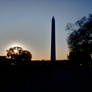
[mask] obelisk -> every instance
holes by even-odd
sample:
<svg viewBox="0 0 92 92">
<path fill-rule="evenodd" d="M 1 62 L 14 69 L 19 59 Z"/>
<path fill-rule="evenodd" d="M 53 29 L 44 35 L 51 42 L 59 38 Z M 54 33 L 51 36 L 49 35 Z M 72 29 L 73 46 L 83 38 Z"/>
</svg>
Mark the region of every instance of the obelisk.
<svg viewBox="0 0 92 92">
<path fill-rule="evenodd" d="M 56 52 L 55 39 L 55 19 L 53 15 L 52 19 L 51 32 L 51 61 L 56 61 Z"/>
</svg>

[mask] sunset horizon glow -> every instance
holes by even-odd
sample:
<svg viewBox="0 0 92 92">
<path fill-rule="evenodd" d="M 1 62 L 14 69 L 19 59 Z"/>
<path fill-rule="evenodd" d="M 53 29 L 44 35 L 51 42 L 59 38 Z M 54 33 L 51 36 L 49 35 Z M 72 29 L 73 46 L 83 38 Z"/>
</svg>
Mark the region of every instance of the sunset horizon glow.
<svg viewBox="0 0 92 92">
<path fill-rule="evenodd" d="M 38 0 L 40 1 L 34 0 L 0 0 L 0 40 L 0 55 L 6 55 L 6 50 L 10 48 L 11 46 L 18 45 L 22 47 L 26 50 L 26 49 L 30 51 L 32 54 L 32 60 L 50 60 L 51 38 L 51 21 L 53 16 L 55 17 L 56 27 L 56 60 L 66 60 L 69 53 L 68 45 L 67 44 L 67 40 L 68 32 L 65 30 L 66 28 L 67 23 L 73 23 L 85 16 L 88 16 L 88 14 L 92 13 L 92 0 L 84 0 L 86 1 L 80 0 L 58 0 Z M 15 44 L 17 40 L 17 42 L 19 43 Z"/>
</svg>

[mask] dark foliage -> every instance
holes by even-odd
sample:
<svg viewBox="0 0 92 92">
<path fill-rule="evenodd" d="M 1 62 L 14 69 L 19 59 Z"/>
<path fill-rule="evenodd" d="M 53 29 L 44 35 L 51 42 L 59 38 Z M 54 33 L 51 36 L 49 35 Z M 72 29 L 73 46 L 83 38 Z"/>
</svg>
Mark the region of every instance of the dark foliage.
<svg viewBox="0 0 92 92">
<path fill-rule="evenodd" d="M 15 59 L 17 64 L 20 63 L 21 64 L 22 63 L 26 64 L 30 63 L 32 56 L 30 52 L 26 50 L 25 50 L 20 53 L 22 54 L 17 55 Z"/>
<path fill-rule="evenodd" d="M 69 59 L 75 59 L 73 58 L 78 59 L 85 59 L 83 60 L 87 59 L 91 59 L 92 49 L 92 15 L 89 15 L 88 19 L 87 17 L 83 17 L 83 18 L 75 22 L 75 24 L 71 24 L 70 22 L 67 26 L 67 30 L 71 30 L 70 34 L 69 35 L 67 40 L 70 52 L 69 55 Z"/>
<path fill-rule="evenodd" d="M 14 48 L 9 48 L 11 49 L 7 50 L 7 57 L 11 59 L 11 63 L 12 62 L 16 64 L 26 64 L 30 63 L 30 62 L 32 58 L 32 56 L 31 52 L 30 52 L 26 50 L 24 50 L 20 47 L 12 47 Z"/>
</svg>

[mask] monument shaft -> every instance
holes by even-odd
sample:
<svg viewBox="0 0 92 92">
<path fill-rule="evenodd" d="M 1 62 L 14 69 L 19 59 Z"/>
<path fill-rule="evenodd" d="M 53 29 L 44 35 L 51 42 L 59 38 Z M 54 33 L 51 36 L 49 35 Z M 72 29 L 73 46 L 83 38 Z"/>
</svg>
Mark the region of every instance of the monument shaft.
<svg viewBox="0 0 92 92">
<path fill-rule="evenodd" d="M 56 52 L 55 39 L 55 18 L 53 16 L 52 20 L 52 24 L 51 35 L 51 61 L 56 61 Z"/>
</svg>

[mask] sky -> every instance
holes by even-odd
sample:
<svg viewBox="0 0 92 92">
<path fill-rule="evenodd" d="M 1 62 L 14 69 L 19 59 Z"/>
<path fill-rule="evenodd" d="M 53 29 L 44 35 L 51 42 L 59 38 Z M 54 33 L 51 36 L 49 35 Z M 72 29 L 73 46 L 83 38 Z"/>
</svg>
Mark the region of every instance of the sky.
<svg viewBox="0 0 92 92">
<path fill-rule="evenodd" d="M 0 55 L 4 55 L 6 54 L 6 50 L 12 45 L 17 44 L 24 48 L 25 49 L 29 50 L 32 54 L 32 59 L 35 60 L 49 60 L 50 58 L 51 32 L 51 20 L 53 15 L 55 17 L 56 25 L 56 59 L 58 60 L 62 59 L 67 59 L 67 56 L 69 52 L 67 41 L 68 32 L 65 30 L 66 28 L 67 23 L 73 23 L 78 20 L 84 16 L 88 16 L 88 14 L 92 13 L 92 0 L 0 0 Z"/>
</svg>

